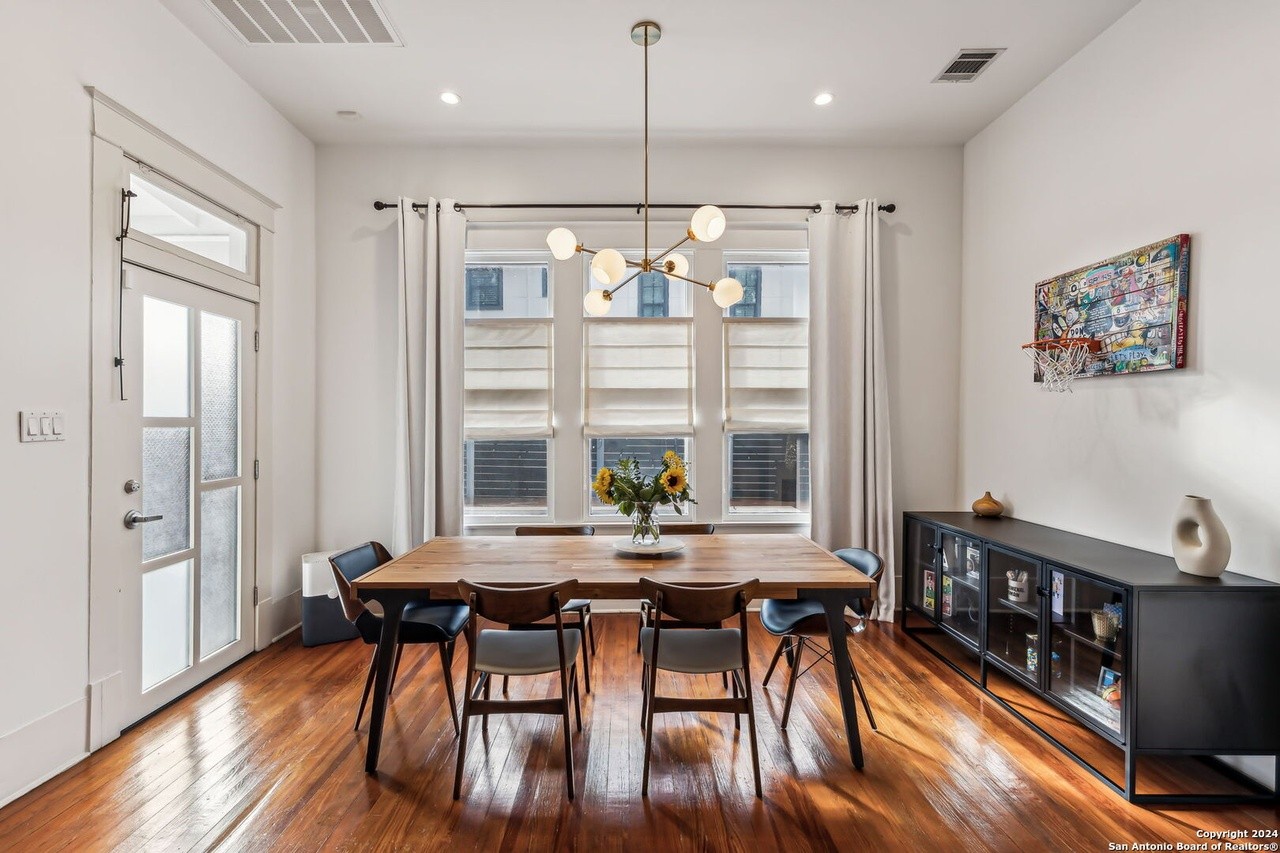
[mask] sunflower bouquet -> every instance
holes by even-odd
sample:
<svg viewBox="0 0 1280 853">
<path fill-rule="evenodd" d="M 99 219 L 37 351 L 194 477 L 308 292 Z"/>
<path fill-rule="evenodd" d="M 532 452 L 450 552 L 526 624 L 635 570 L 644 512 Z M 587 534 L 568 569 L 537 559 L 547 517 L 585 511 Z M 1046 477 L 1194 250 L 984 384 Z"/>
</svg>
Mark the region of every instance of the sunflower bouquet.
<svg viewBox="0 0 1280 853">
<path fill-rule="evenodd" d="M 631 517 L 633 526 L 633 542 L 644 545 L 657 544 L 660 539 L 660 528 L 655 513 L 658 506 L 671 505 L 677 514 L 683 515 L 685 504 L 696 504 L 689 487 L 686 464 L 675 451 L 667 451 L 663 457 L 662 469 L 651 477 L 645 477 L 635 459 L 621 459 L 615 468 L 601 467 L 592 482 L 593 490 L 602 503 L 616 506 L 621 514 Z"/>
</svg>

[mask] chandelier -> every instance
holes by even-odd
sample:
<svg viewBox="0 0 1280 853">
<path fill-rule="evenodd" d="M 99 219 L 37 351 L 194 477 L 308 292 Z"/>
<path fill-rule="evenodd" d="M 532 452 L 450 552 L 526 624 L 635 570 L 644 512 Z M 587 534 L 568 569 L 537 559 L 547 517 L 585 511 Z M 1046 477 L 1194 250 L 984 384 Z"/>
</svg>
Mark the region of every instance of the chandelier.
<svg viewBox="0 0 1280 853">
<path fill-rule="evenodd" d="M 587 314 L 601 317 L 609 312 L 613 295 L 644 273 L 655 272 L 705 288 L 719 307 L 726 308 L 739 302 L 743 296 L 743 288 L 740 282 L 730 276 L 711 283 L 705 283 L 688 277 L 689 259 L 675 250 L 688 241 L 711 242 L 723 235 L 726 225 L 724 213 L 715 205 L 703 205 L 693 213 L 685 237 L 665 251 L 651 258 L 649 252 L 649 95 L 648 48 L 660 40 L 662 29 L 653 21 L 641 21 L 631 28 L 631 40 L 644 49 L 644 202 L 644 249 L 641 261 L 629 261 L 618 250 L 611 248 L 594 250 L 583 246 L 569 228 L 557 227 L 547 235 L 547 243 L 554 258 L 567 261 L 577 253 L 592 254 L 590 268 L 593 281 L 603 287 L 590 290 L 584 298 L 584 307 Z"/>
</svg>

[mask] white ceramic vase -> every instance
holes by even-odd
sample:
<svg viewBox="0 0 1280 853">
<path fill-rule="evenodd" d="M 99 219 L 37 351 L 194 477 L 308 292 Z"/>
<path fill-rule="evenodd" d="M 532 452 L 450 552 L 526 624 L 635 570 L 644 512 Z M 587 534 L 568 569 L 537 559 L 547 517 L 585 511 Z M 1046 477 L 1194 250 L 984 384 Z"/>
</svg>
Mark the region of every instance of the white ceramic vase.
<svg viewBox="0 0 1280 853">
<path fill-rule="evenodd" d="M 1205 577 L 1218 577 L 1223 573 L 1230 559 L 1231 545 L 1227 531 L 1208 498 L 1188 495 L 1181 502 L 1175 517 L 1172 545 L 1175 562 L 1182 572 Z"/>
</svg>

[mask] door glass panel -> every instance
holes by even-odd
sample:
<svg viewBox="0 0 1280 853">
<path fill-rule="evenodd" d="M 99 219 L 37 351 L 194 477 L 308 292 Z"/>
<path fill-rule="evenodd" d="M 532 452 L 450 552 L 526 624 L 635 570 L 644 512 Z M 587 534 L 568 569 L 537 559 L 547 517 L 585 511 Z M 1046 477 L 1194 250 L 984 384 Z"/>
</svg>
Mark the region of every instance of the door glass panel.
<svg viewBox="0 0 1280 853">
<path fill-rule="evenodd" d="M 1034 683 L 1039 684 L 1042 655 L 1039 633 L 1038 563 L 994 548 L 987 548 L 987 588 L 988 592 L 987 651 L 1010 665 L 1015 673 Z"/>
<path fill-rule="evenodd" d="M 144 562 L 191 547 L 190 507 L 191 503 L 191 430 L 186 427 L 144 427 L 143 432 L 143 468 L 142 511 L 145 516 L 162 515 L 163 519 L 141 525 Z"/>
<path fill-rule="evenodd" d="M 910 577 L 910 603 L 933 617 L 936 608 L 937 594 L 937 580 L 935 566 L 934 528 L 911 520 L 907 528 L 907 540 L 906 547 Z"/>
<path fill-rule="evenodd" d="M 210 210 L 135 174 L 130 176 L 130 189 L 136 194 L 130 205 L 130 228 L 187 251 L 243 273 L 249 269 L 249 230 L 230 221 L 232 214 L 218 215 Z"/>
<path fill-rule="evenodd" d="M 1059 697 L 1107 730 L 1117 734 L 1122 734 L 1122 704 L 1124 665 L 1124 609 L 1120 590 L 1056 569 L 1050 569 L 1050 690 Z"/>
<path fill-rule="evenodd" d="M 149 297 L 143 297 L 143 416 L 148 417 L 186 417 L 190 415 L 189 308 Z"/>
<path fill-rule="evenodd" d="M 239 321 L 207 312 L 201 312 L 201 469 L 203 481 L 238 477 L 239 417 L 239 374 L 238 357 Z"/>
<path fill-rule="evenodd" d="M 146 690 L 187 668 L 191 661 L 191 584 L 192 560 L 184 561 L 144 573 L 142 579 L 142 688 Z"/>
<path fill-rule="evenodd" d="M 941 539 L 941 550 L 942 569 L 939 586 L 939 607 L 938 614 L 943 624 L 957 632 L 977 646 L 979 635 L 981 547 L 979 542 L 944 530 Z"/>
<path fill-rule="evenodd" d="M 200 623 L 201 627 L 200 656 L 205 657 L 239 639 L 240 485 L 202 492 L 201 499 Z"/>
</svg>

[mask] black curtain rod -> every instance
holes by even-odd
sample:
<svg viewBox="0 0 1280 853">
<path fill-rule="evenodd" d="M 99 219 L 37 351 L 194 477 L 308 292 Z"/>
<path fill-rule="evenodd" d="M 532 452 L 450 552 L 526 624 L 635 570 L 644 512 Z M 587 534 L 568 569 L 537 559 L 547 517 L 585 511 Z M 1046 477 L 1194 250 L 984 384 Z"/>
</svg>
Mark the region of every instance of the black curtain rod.
<svg viewBox="0 0 1280 853">
<path fill-rule="evenodd" d="M 549 203 L 465 204 L 455 202 L 454 209 L 459 212 L 469 209 L 618 209 L 634 209 L 637 215 L 644 209 L 643 203 L 629 204 L 607 203 Z M 719 208 L 735 210 L 790 210 L 820 212 L 821 205 L 749 204 L 720 204 Z M 650 209 L 670 209 L 674 210 L 695 209 L 702 205 L 694 204 L 650 204 Z M 392 202 L 374 201 L 373 206 L 376 211 L 398 208 L 398 203 Z M 835 210 L 839 213 L 856 213 L 860 209 L 856 203 L 852 205 L 836 205 Z M 879 211 L 887 213 L 896 212 L 896 203 L 886 203 L 878 206 Z M 413 210 L 418 211 L 426 209 L 428 205 L 423 203 L 413 203 Z"/>
</svg>

